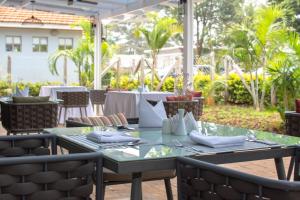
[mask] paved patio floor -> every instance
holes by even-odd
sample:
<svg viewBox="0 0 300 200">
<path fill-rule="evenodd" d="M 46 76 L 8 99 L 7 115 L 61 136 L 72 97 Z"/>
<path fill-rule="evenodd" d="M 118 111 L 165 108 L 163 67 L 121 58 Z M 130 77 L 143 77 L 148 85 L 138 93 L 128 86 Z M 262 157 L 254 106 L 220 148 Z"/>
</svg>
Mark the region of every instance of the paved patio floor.
<svg viewBox="0 0 300 200">
<path fill-rule="evenodd" d="M 260 161 L 254 161 L 250 162 L 238 163 L 223 165 L 229 168 L 265 177 L 270 178 L 276 179 L 277 177 L 274 162 L 273 160 L 264 160 Z M 143 200 L 166 200 L 165 190 L 163 181 L 154 181 L 148 182 L 143 183 Z M 120 185 L 108 186 L 106 189 L 106 193 L 105 200 L 130 200 L 130 184 L 124 184 Z M 172 179 L 172 185 L 173 189 L 174 199 L 177 199 L 176 183 L 176 179 Z M 6 135 L 6 131 L 0 126 L 0 135 Z M 287 170 L 290 158 L 284 159 L 286 168 Z"/>
</svg>

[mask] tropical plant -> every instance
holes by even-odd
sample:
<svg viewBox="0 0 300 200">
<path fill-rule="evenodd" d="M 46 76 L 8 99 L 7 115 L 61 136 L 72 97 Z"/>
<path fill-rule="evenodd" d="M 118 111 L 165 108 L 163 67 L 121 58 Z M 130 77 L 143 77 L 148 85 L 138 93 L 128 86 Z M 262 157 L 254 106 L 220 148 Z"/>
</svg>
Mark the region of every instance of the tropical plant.
<svg viewBox="0 0 300 200">
<path fill-rule="evenodd" d="M 135 31 L 135 37 L 139 37 L 143 36 L 145 39 L 148 47 L 150 48 L 151 52 L 152 61 L 151 74 L 152 72 L 151 79 L 151 88 L 154 89 L 154 83 L 156 71 L 157 63 L 157 56 L 162 48 L 166 45 L 170 38 L 182 32 L 182 27 L 175 18 L 165 17 L 159 17 L 158 13 L 152 12 L 151 12 L 147 14 L 147 16 L 148 22 L 142 26 L 139 26 Z"/>
<path fill-rule="evenodd" d="M 231 55 L 237 64 L 232 65 L 238 73 L 245 87 L 251 95 L 253 100 L 253 104 L 256 110 L 261 110 L 264 108 L 264 104 L 266 89 L 265 84 L 260 91 L 259 84 L 259 74 L 262 74 L 262 83 L 264 83 L 266 79 L 266 69 L 270 60 L 272 60 L 274 54 L 279 51 L 285 46 L 288 30 L 285 25 L 283 18 L 285 15 L 285 9 L 278 6 L 270 6 L 266 7 L 260 7 L 253 11 L 253 9 L 248 9 L 249 15 L 245 16 L 243 23 L 238 25 L 233 26 L 229 34 L 228 44 L 231 44 Z M 243 76 L 243 71 L 250 75 L 250 84 L 247 83 Z"/>
<path fill-rule="evenodd" d="M 75 65 L 78 71 L 78 79 L 80 85 L 91 86 L 94 80 L 94 46 L 95 48 L 94 39 L 94 33 L 90 21 L 86 20 L 82 20 L 75 23 L 71 26 L 79 26 L 82 30 L 82 37 L 79 41 L 76 47 L 72 49 L 58 50 L 53 54 L 49 58 L 49 69 L 52 74 L 59 75 L 57 67 L 58 60 L 62 57 L 66 57 L 70 59 Z M 115 45 L 111 45 L 104 41 L 103 41 L 101 46 L 102 60 L 102 66 L 107 62 L 109 58 L 111 58 L 116 48 Z"/>
</svg>

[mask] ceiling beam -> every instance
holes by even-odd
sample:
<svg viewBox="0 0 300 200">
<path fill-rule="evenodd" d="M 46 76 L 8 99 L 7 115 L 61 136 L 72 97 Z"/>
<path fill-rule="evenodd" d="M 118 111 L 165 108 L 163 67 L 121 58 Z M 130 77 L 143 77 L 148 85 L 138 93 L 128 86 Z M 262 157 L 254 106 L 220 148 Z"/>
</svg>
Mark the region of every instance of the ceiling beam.
<svg viewBox="0 0 300 200">
<path fill-rule="evenodd" d="M 128 13 L 141 9 L 148 7 L 149 7 L 165 2 L 169 0 L 139 0 L 137 1 L 129 4 L 125 6 L 121 9 L 115 9 L 110 12 L 106 13 L 108 14 L 102 13 L 100 13 L 101 19 L 118 16 L 123 14 Z"/>
<path fill-rule="evenodd" d="M 1 0 L 0 2 L 0 6 L 4 5 L 5 4 L 7 0 Z"/>
<path fill-rule="evenodd" d="M 58 6 L 50 4 L 39 3 L 35 3 L 34 8 L 35 9 L 47 11 L 59 13 L 71 14 L 87 16 L 92 16 L 98 14 L 99 11 L 95 10 L 95 11 L 79 9 L 78 8 L 74 8 L 66 6 Z"/>
<path fill-rule="evenodd" d="M 22 0 L 20 4 L 19 8 L 23 8 L 27 6 L 32 4 L 31 1 L 33 0 Z"/>
</svg>

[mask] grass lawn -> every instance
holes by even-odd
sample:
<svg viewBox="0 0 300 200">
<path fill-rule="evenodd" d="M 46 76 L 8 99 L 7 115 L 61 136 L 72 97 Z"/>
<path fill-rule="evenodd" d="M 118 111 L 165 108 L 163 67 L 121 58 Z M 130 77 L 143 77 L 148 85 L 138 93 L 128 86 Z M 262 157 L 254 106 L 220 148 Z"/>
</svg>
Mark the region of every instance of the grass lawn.
<svg viewBox="0 0 300 200">
<path fill-rule="evenodd" d="M 278 112 L 270 110 L 259 112 L 255 110 L 251 107 L 240 106 L 234 105 L 219 105 L 207 106 L 207 104 L 204 108 L 204 114 L 201 118 L 203 121 L 212 122 L 219 124 L 228 125 L 238 127 L 248 128 L 249 129 L 260 130 L 279 133 L 284 134 L 284 125 L 282 120 Z"/>
</svg>

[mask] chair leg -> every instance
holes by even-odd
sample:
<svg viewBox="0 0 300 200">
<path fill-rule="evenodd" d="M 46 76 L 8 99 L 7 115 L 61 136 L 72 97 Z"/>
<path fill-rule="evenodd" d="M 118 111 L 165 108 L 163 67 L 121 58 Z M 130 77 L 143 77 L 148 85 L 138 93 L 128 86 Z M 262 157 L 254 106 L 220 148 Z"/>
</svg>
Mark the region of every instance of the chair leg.
<svg viewBox="0 0 300 200">
<path fill-rule="evenodd" d="M 105 199 L 105 192 L 106 186 L 107 185 L 103 184 L 103 191 L 102 189 L 103 193 L 102 195 L 103 199 L 102 197 L 103 200 Z"/>
<path fill-rule="evenodd" d="M 58 120 L 58 125 L 60 123 L 62 111 L 62 107 L 61 105 L 59 109 Z"/>
<path fill-rule="evenodd" d="M 81 119 L 83 117 L 82 110 L 82 109 L 83 108 L 79 107 Z"/>
<path fill-rule="evenodd" d="M 167 200 L 173 200 L 173 196 L 172 191 L 171 182 L 169 178 L 165 178 L 167 179 L 164 179 L 165 187 L 166 190 Z"/>
<path fill-rule="evenodd" d="M 66 107 L 65 107 L 64 120 L 64 124 L 65 124 L 67 116 L 67 112 L 68 108 Z"/>
<path fill-rule="evenodd" d="M 85 107 L 85 116 L 88 117 L 87 111 L 87 107 Z"/>
</svg>

